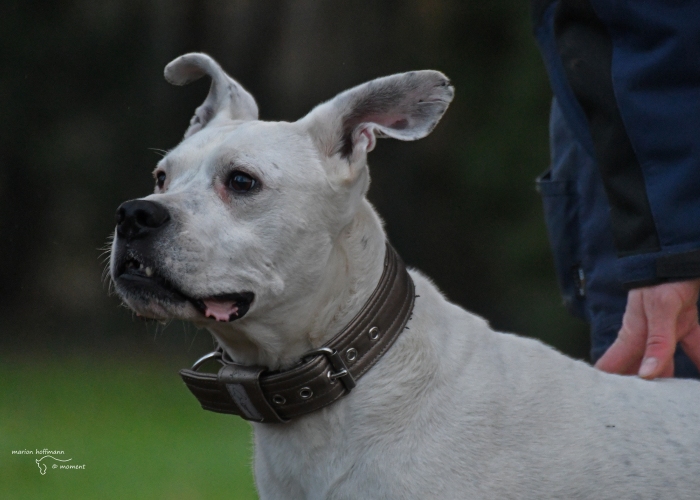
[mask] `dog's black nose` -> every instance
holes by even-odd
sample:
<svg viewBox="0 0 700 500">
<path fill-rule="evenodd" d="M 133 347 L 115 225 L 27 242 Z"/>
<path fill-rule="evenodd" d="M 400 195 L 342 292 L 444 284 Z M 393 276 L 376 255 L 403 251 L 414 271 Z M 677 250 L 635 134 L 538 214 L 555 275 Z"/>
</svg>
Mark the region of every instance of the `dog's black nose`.
<svg viewBox="0 0 700 500">
<path fill-rule="evenodd" d="M 168 210 L 161 204 L 145 200 L 130 200 L 120 205 L 116 213 L 117 231 L 118 235 L 128 240 L 136 239 L 147 235 L 157 229 L 160 228 L 170 220 L 170 216 Z"/>
</svg>

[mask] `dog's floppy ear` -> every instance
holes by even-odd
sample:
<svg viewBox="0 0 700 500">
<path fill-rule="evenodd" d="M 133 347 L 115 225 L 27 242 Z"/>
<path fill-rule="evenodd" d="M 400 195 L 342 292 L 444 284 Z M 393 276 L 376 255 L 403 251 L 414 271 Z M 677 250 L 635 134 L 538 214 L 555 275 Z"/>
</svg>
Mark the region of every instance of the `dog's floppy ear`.
<svg viewBox="0 0 700 500">
<path fill-rule="evenodd" d="M 429 134 L 441 118 L 454 96 L 454 88 L 447 77 L 439 71 L 425 70 L 398 74 L 373 80 L 343 92 L 331 100 L 316 107 L 301 122 L 306 124 L 312 136 L 317 140 L 322 151 L 329 156 L 338 155 L 352 163 L 374 148 L 377 137 L 388 137 L 409 141 L 422 138 Z"/>
<path fill-rule="evenodd" d="M 238 83 L 234 80 L 208 55 L 201 53 L 189 53 L 176 58 L 165 67 L 164 76 L 169 83 L 176 85 L 186 85 L 206 75 L 210 76 L 212 81 L 208 95 L 203 104 L 196 109 L 185 134 L 186 138 L 199 131 L 215 118 L 222 117 L 232 120 L 254 120 L 258 118 L 258 107 L 253 97 Z"/>
</svg>

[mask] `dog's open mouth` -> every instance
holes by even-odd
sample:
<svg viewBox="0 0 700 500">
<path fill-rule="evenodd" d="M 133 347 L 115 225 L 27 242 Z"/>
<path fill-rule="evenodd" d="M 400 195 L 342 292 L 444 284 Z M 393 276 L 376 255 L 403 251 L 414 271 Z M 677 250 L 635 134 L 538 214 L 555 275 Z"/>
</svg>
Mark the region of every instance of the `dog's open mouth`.
<svg viewBox="0 0 700 500">
<path fill-rule="evenodd" d="M 154 265 L 136 254 L 129 252 L 118 267 L 116 274 L 116 281 L 128 292 L 142 299 L 149 300 L 154 299 L 171 303 L 190 302 L 203 316 L 222 322 L 230 322 L 241 318 L 247 313 L 255 295 L 251 292 L 228 293 L 198 298 L 187 296 L 171 282 L 160 274 Z"/>
<path fill-rule="evenodd" d="M 192 302 L 199 311 L 206 317 L 214 319 L 217 321 L 227 322 L 242 318 L 247 312 L 254 297 L 253 292 L 236 293 L 222 294 L 203 299 L 192 300 Z"/>
</svg>

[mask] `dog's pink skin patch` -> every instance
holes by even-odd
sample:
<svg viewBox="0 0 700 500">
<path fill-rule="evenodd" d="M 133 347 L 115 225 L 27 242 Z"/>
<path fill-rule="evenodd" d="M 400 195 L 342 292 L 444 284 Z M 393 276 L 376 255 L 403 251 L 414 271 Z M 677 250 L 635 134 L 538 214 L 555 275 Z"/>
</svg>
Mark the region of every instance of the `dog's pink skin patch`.
<svg viewBox="0 0 700 500">
<path fill-rule="evenodd" d="M 226 322 L 230 321 L 232 316 L 238 316 L 238 307 L 236 302 L 223 302 L 211 300 L 202 300 L 206 307 L 205 316 L 222 322 Z"/>
<path fill-rule="evenodd" d="M 216 182 L 215 186 L 215 190 L 218 195 L 223 201 L 227 202 L 229 197 L 229 195 L 227 191 L 225 186 L 220 182 Z"/>
</svg>

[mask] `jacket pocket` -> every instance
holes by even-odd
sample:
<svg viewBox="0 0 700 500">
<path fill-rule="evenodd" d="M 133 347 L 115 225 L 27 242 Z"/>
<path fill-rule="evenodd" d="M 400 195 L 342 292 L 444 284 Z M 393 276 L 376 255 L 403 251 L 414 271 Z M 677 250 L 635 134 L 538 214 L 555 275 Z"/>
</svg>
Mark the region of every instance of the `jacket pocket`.
<svg viewBox="0 0 700 500">
<path fill-rule="evenodd" d="M 571 314 L 586 319 L 584 301 L 586 290 L 586 278 L 581 263 L 579 237 L 578 200 L 574 182 L 570 180 L 554 180 L 550 169 L 537 178 L 536 183 L 538 192 L 542 195 L 545 219 L 550 243 L 553 254 L 555 267 L 564 303 Z"/>
</svg>

